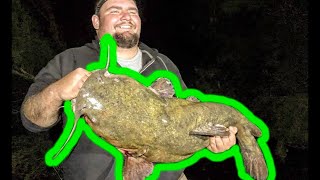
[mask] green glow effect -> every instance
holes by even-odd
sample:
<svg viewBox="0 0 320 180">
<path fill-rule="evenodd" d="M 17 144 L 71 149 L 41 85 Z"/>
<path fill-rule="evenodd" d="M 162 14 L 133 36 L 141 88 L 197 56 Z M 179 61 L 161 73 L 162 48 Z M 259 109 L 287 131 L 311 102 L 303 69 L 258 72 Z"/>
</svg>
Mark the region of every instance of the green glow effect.
<svg viewBox="0 0 320 180">
<path fill-rule="evenodd" d="M 267 142 L 269 139 L 269 130 L 262 120 L 257 117 L 241 103 L 233 99 L 221 96 L 210 94 L 205 94 L 196 89 L 190 89 L 182 90 L 178 77 L 173 72 L 162 70 L 158 70 L 146 77 L 130 69 L 117 66 L 116 49 L 116 43 L 110 34 L 106 34 L 101 39 L 100 43 L 101 47 L 99 61 L 88 64 L 86 68 L 89 71 L 106 68 L 108 53 L 108 45 L 110 48 L 110 63 L 108 69 L 109 72 L 113 74 L 121 74 L 129 76 L 133 78 L 145 86 L 150 86 L 157 78 L 164 77 L 170 80 L 178 98 L 185 98 L 191 96 L 198 98 L 202 102 L 209 102 L 220 103 L 231 106 L 241 112 L 246 118 L 259 127 L 262 132 L 262 136 L 257 139 L 258 144 L 260 147 L 264 156 L 268 170 L 268 180 L 276 179 L 276 172 L 274 162 L 270 151 Z M 123 180 L 122 174 L 124 159 L 122 153 L 116 148 L 101 138 L 93 132 L 89 125 L 86 124 L 83 118 L 80 118 L 76 126 L 77 126 L 71 138 L 59 155 L 55 158 L 53 158 L 67 139 L 75 122 L 71 105 L 71 101 L 65 101 L 64 106 L 64 111 L 67 116 L 67 123 L 61 135 L 53 147 L 45 154 L 45 163 L 49 166 L 58 166 L 69 154 L 78 141 L 83 131 L 91 141 L 111 154 L 115 159 L 115 180 Z M 238 176 L 242 179 L 252 179 L 250 175 L 246 173 L 245 168 L 239 146 L 235 144 L 232 148 L 222 153 L 214 153 L 205 148 L 197 152 L 187 159 L 174 163 L 164 163 L 156 164 L 152 174 L 145 179 L 150 180 L 158 179 L 161 171 L 175 171 L 180 170 L 192 165 L 202 158 L 207 158 L 212 161 L 217 162 L 221 162 L 228 158 L 234 157 L 237 169 L 238 169 Z"/>
</svg>

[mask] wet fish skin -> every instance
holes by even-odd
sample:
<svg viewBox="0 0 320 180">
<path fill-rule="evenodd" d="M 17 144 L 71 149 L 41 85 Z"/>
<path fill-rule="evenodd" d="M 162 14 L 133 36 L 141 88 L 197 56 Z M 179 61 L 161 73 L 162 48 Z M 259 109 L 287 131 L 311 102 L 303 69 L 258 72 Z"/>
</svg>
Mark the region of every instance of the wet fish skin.
<svg viewBox="0 0 320 180">
<path fill-rule="evenodd" d="M 221 131 L 221 125 L 225 127 L 234 126 L 238 128 L 237 138 L 245 164 L 246 170 L 253 178 L 262 180 L 267 178 L 268 172 L 264 158 L 255 138 L 261 136 L 261 131 L 234 108 L 222 104 L 207 102 L 194 102 L 183 99 L 160 97 L 151 90 L 130 77 L 122 75 L 104 75 L 105 70 L 100 70 L 93 73 L 84 84 L 77 97 L 75 103 L 75 118 L 85 115 L 88 123 L 96 134 L 100 136 L 119 149 L 123 149 L 129 152 L 131 156 L 144 159 L 149 162 L 158 162 L 167 163 L 180 161 L 189 157 L 201 149 L 206 148 L 209 144 L 209 137 L 204 134 L 216 131 L 215 135 L 225 136 L 225 131 Z M 190 132 L 197 132 L 201 135 L 190 135 Z"/>
</svg>

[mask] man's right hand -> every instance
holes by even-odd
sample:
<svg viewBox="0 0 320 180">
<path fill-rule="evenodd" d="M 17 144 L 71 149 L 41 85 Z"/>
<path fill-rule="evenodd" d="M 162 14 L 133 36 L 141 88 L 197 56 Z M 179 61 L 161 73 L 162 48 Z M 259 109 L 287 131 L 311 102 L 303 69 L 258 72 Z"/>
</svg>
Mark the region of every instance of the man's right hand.
<svg viewBox="0 0 320 180">
<path fill-rule="evenodd" d="M 53 84 L 52 85 L 56 91 L 57 94 L 60 99 L 60 100 L 64 101 L 66 100 L 70 100 L 76 97 L 77 96 L 80 89 L 84 83 L 91 74 L 92 73 L 82 68 L 78 68 L 71 72 L 61 79 L 57 81 Z"/>
<path fill-rule="evenodd" d="M 83 84 L 91 74 L 90 72 L 82 68 L 78 68 L 71 72 L 59 80 L 53 83 L 39 93 L 34 95 L 27 98 L 22 105 L 22 112 L 25 116 L 28 119 L 35 124 L 42 127 L 48 127 L 55 123 L 58 120 L 59 110 L 63 102 L 64 101 L 74 99 L 78 95 L 79 91 Z"/>
</svg>

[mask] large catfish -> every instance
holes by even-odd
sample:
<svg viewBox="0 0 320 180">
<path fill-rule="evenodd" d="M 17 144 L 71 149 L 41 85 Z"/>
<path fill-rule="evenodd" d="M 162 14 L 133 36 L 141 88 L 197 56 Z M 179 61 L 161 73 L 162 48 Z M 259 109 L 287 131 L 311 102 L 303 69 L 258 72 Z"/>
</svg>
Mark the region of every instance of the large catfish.
<svg viewBox="0 0 320 180">
<path fill-rule="evenodd" d="M 103 138 L 123 152 L 125 156 L 124 179 L 129 180 L 134 180 L 143 179 L 152 173 L 153 167 L 153 163 L 164 163 L 177 162 L 186 159 L 198 151 L 209 146 L 209 136 L 225 136 L 229 134 L 226 127 L 233 126 L 237 127 L 238 131 L 236 135 L 241 151 L 247 172 L 254 178 L 261 180 L 266 179 L 268 175 L 266 164 L 262 153 L 256 141 L 255 137 L 261 136 L 261 131 L 243 115 L 235 109 L 226 105 L 209 102 L 197 102 L 180 98 L 172 97 L 159 89 L 146 87 L 134 79 L 124 75 L 116 75 L 110 74 L 105 70 L 97 70 L 87 79 L 74 102 L 75 118 L 83 116 L 96 134 Z"/>
</svg>

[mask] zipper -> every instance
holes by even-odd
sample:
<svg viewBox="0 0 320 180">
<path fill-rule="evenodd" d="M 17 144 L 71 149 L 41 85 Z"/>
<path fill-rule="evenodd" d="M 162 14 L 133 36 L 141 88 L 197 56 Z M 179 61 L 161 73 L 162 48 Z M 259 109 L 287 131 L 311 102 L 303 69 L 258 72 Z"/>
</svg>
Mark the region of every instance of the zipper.
<svg viewBox="0 0 320 180">
<path fill-rule="evenodd" d="M 149 66 L 153 64 L 155 61 L 154 57 L 148 52 L 144 50 L 140 50 L 143 52 L 147 54 L 151 59 L 151 61 L 150 61 L 138 72 L 142 74 L 142 72 L 146 70 Z"/>
</svg>

